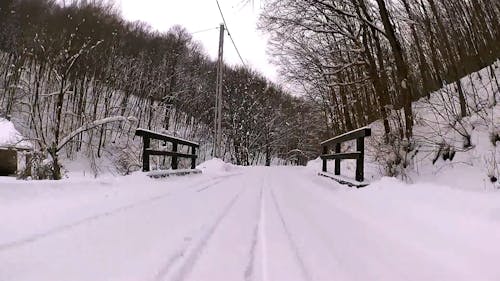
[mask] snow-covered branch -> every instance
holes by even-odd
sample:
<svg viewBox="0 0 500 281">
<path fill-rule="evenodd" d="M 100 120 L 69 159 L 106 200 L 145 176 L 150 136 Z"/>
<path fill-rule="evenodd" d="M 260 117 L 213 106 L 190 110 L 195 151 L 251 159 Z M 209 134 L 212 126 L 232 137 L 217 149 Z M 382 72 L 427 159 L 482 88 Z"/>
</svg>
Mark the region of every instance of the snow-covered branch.
<svg viewBox="0 0 500 281">
<path fill-rule="evenodd" d="M 93 121 L 94 122 L 87 123 L 78 128 L 70 133 L 65 137 L 61 140 L 57 147 L 57 151 L 61 150 L 65 145 L 75 137 L 80 134 L 91 129 L 110 123 L 117 122 L 134 122 L 137 120 L 133 117 L 115 116 L 111 117 L 109 117 Z"/>
</svg>

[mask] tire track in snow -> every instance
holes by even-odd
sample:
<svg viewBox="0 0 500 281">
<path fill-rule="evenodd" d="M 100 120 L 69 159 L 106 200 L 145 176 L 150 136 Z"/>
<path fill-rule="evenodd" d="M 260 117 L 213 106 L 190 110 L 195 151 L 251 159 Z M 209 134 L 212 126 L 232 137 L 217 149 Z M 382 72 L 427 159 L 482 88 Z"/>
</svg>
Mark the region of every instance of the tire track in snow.
<svg viewBox="0 0 500 281">
<path fill-rule="evenodd" d="M 108 217 L 152 203 L 178 193 L 179 192 L 167 192 L 162 194 L 135 202 L 116 208 L 81 219 L 74 222 L 58 226 L 43 232 L 33 234 L 24 238 L 0 244 L 0 252 L 18 247 L 35 242 L 41 239 L 63 232 L 68 231 L 77 227 L 83 225 Z M 203 188 L 208 188 L 224 181 L 235 175 L 228 176 L 222 176 L 223 180 L 218 180 L 220 177 L 213 178 L 208 181 L 215 181 L 208 184 Z M 185 188 L 190 189 L 199 185 L 198 183 Z"/>
<path fill-rule="evenodd" d="M 221 176 L 223 179 L 220 180 L 215 184 L 203 187 L 196 190 L 196 192 L 201 192 L 213 187 L 218 183 L 223 181 L 227 179 L 228 178 L 236 176 L 243 174 L 244 173 L 237 173 L 229 175 Z"/>
<path fill-rule="evenodd" d="M 259 193 L 259 206 L 256 217 L 256 223 L 253 232 L 249 256 L 249 260 L 244 273 L 244 279 L 247 281 L 254 280 L 254 272 L 255 254 L 257 246 L 259 239 L 259 234 L 262 227 L 263 208 L 263 195 L 264 181 L 263 179 Z M 265 241 L 261 241 L 261 243 L 263 242 Z"/>
<path fill-rule="evenodd" d="M 321 224 L 317 222 L 317 216 L 312 215 L 309 202 L 319 202 L 311 199 L 306 203 L 302 201 L 298 201 L 297 198 L 304 199 L 304 196 L 301 194 L 308 194 L 309 198 L 311 198 L 310 191 L 301 189 L 298 187 L 303 186 L 309 182 L 299 181 L 301 184 L 294 185 L 290 185 L 291 187 L 286 194 L 291 197 L 291 200 L 289 196 L 287 202 L 291 202 L 292 199 L 296 206 L 301 206 L 300 212 L 296 212 L 297 214 L 308 227 L 307 227 L 314 236 L 317 241 L 322 241 L 325 248 L 327 248 L 329 253 L 334 253 L 336 252 L 334 248 L 332 248 L 332 242 L 331 237 L 326 234 Z M 337 268 L 342 269 L 342 262 L 339 258 L 334 255 L 330 255 Z M 339 276 L 335 275 L 341 280 L 348 280 L 353 278 L 346 276 L 344 272 L 339 271 L 335 274 L 342 274 Z"/>
<path fill-rule="evenodd" d="M 158 281 L 165 280 L 163 279 L 173 271 L 172 267 L 178 262 L 180 262 L 179 268 L 172 278 L 167 279 L 174 281 L 182 281 L 191 271 L 211 238 L 224 218 L 228 215 L 240 196 L 243 192 L 245 188 L 242 188 L 231 200 L 217 217 L 215 221 L 201 237 L 197 243 L 198 244 L 186 243 L 176 252 L 168 258 L 167 262 L 161 270 L 157 274 L 155 280 Z M 185 257 L 183 261 L 181 259 Z"/>
<path fill-rule="evenodd" d="M 328 250 L 330 260 L 333 264 L 329 268 L 331 269 L 330 274 L 337 276 L 340 280 L 363 279 L 371 280 L 365 276 L 359 275 L 357 269 L 361 265 L 366 273 L 371 268 L 365 265 L 366 261 L 371 259 L 369 254 L 360 257 L 356 257 L 351 267 L 346 267 L 346 261 L 350 260 L 338 250 L 347 243 L 352 241 L 353 239 L 357 240 L 363 238 L 357 236 L 362 233 L 371 233 L 372 238 L 379 233 L 352 213 L 339 207 L 331 202 L 325 202 L 323 197 L 319 196 L 309 188 L 306 191 L 305 187 L 307 182 L 300 178 L 299 184 L 293 186 L 287 194 L 290 196 L 287 201 L 294 200 L 296 205 L 302 206 L 301 211 L 297 213 L 308 226 L 307 228 L 314 230 L 309 233 L 313 233 L 315 238 L 320 241 L 324 248 Z M 358 229 L 349 236 L 349 241 L 341 242 L 343 236 L 339 236 L 339 231 L 332 235 L 332 231 L 325 228 L 327 226 L 318 215 L 318 206 L 322 205 L 325 207 L 322 212 L 326 209 L 334 216 L 340 215 L 351 223 L 351 225 L 342 225 L 345 231 L 346 226 L 369 227 L 369 230 Z M 382 263 L 386 268 L 391 268 L 391 273 L 395 275 L 397 280 L 412 280 L 411 276 L 407 275 L 400 275 L 404 274 L 399 268 Z M 324 188 L 329 192 L 328 186 L 318 185 L 307 186 L 312 187 L 320 190 Z M 382 252 L 386 254 L 386 248 Z M 306 202 L 316 202 L 312 204 Z M 361 245 L 361 240 L 357 244 Z M 383 259 L 377 259 L 379 262 Z M 301 202 L 300 200 L 307 200 Z"/>
<path fill-rule="evenodd" d="M 311 281 L 312 280 L 311 275 L 308 270 L 303 259 L 302 258 L 299 250 L 297 245 L 294 240 L 292 235 L 284 218 L 281 210 L 278 203 L 274 192 L 272 188 L 270 188 L 271 197 L 276 210 L 282 224 L 282 226 L 284 230 L 289 242 L 296 259 L 299 264 L 302 274 L 305 280 Z"/>
<path fill-rule="evenodd" d="M 164 276 L 168 274 L 174 264 L 178 261 L 185 255 L 187 250 L 192 243 L 192 238 L 188 237 L 189 238 L 185 238 L 183 244 L 182 242 L 182 246 L 177 249 L 172 255 L 171 254 L 167 260 L 167 261 L 161 269 L 156 275 L 155 280 L 161 280 L 165 277 Z"/>
</svg>

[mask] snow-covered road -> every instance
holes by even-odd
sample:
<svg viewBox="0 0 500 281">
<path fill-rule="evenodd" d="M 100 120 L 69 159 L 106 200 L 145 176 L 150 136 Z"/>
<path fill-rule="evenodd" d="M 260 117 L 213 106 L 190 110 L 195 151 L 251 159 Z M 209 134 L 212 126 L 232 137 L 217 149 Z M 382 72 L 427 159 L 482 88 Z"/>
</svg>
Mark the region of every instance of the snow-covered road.
<svg viewBox="0 0 500 281">
<path fill-rule="evenodd" d="M 68 186 L 63 183 L 47 183 L 39 185 L 6 182 L 0 188 L 0 280 L 120 280 L 285 280 L 500 280 L 500 200 L 500 194 L 462 191 L 443 187 L 420 185 L 407 186 L 392 179 L 386 179 L 360 190 L 341 186 L 304 168 L 290 167 L 255 167 L 238 169 L 222 175 L 199 175 L 155 181 L 139 177 L 97 182 L 93 185 L 84 181 Z"/>
</svg>

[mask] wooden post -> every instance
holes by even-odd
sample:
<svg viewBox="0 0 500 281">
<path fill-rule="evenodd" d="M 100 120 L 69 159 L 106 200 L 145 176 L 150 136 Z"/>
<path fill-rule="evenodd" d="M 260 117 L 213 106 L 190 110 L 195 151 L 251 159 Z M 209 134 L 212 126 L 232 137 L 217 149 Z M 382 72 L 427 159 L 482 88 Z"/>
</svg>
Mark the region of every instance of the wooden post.
<svg viewBox="0 0 500 281">
<path fill-rule="evenodd" d="M 341 159 L 335 159 L 335 163 L 334 174 L 336 175 L 340 175 L 341 165 Z M 341 143 L 336 143 L 335 146 L 335 152 L 336 154 L 341 152 Z"/>
<path fill-rule="evenodd" d="M 149 130 L 137 129 L 135 135 L 143 138 L 142 164 L 144 172 L 150 171 L 150 165 L 149 156 L 168 156 L 172 157 L 171 162 L 171 169 L 175 170 L 178 169 L 179 163 L 178 164 L 179 158 L 191 158 L 191 165 L 192 169 L 195 169 L 196 163 L 196 152 L 199 144 L 182 139 L 158 133 L 153 132 Z M 151 149 L 151 139 L 156 140 L 172 143 L 172 147 L 171 151 L 165 150 L 155 150 Z M 180 148 L 180 145 L 188 146 L 188 151 L 185 153 L 179 152 Z M 191 148 L 191 155 L 189 152 L 189 148 Z"/>
<path fill-rule="evenodd" d="M 222 138 L 222 107 L 223 105 L 222 100 L 222 96 L 223 86 L 222 88 L 223 80 L 223 71 L 224 67 L 223 58 L 224 36 L 224 32 L 225 28 L 224 24 L 220 24 L 219 46 L 217 66 L 216 89 L 215 119 L 214 121 L 215 127 L 215 136 L 214 157 L 222 158 L 222 150 L 221 146 Z"/>
<path fill-rule="evenodd" d="M 323 159 L 322 162 L 323 160 L 322 166 L 322 170 L 323 172 L 327 172 L 327 159 Z M 328 148 L 327 146 L 323 146 L 323 153 L 322 151 L 323 155 L 324 155 L 328 153 Z"/>
<path fill-rule="evenodd" d="M 145 136 L 143 138 L 143 159 L 143 171 L 146 172 L 150 171 L 149 154 L 148 150 L 150 147 L 150 141 L 149 137 Z"/>
<path fill-rule="evenodd" d="M 177 156 L 172 156 L 171 162 L 171 166 L 173 170 L 179 169 L 178 168 L 178 161 Z M 173 144 L 172 149 L 173 152 L 177 152 L 178 150 L 178 144 L 175 142 L 171 143 Z"/>
<path fill-rule="evenodd" d="M 341 169 L 341 160 L 346 159 L 351 159 L 356 160 L 356 165 L 355 180 L 361 183 L 358 184 L 354 183 L 352 184 L 360 187 L 361 186 L 367 186 L 364 182 L 364 138 L 371 135 L 371 129 L 365 127 L 336 136 L 320 143 L 320 144 L 323 149 L 323 153 L 321 157 L 323 161 L 323 172 L 326 172 L 326 163 L 327 159 L 335 160 L 334 175 L 340 175 Z M 341 153 L 341 143 L 351 140 L 356 140 L 356 152 L 351 152 Z M 328 150 L 325 148 L 329 146 L 333 146 L 334 153 L 328 155 Z M 336 180 L 343 184 L 344 180 Z M 331 178 L 337 179 L 335 176 Z"/>
<path fill-rule="evenodd" d="M 364 181 L 364 137 L 359 137 L 361 138 L 357 138 L 356 142 L 357 150 L 360 154 L 358 158 L 356 160 L 356 175 L 355 179 L 360 182 Z"/>
<path fill-rule="evenodd" d="M 195 169 L 196 167 L 196 158 L 194 157 L 192 158 L 191 159 L 191 169 Z M 196 155 L 196 147 L 192 146 L 192 155 Z"/>
</svg>

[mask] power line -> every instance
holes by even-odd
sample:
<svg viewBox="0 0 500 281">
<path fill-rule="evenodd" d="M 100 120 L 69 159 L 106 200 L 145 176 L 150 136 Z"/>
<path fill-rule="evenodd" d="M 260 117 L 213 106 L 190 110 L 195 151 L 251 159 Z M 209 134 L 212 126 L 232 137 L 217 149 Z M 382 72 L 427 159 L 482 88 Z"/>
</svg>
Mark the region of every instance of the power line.
<svg viewBox="0 0 500 281">
<path fill-rule="evenodd" d="M 244 67 L 245 66 L 246 68 L 246 65 L 239 51 L 239 50 L 236 45 L 235 42 L 232 37 L 230 32 L 226 21 L 221 8 L 218 0 L 216 0 L 217 5 L 223 21 L 230 39 Z"/>
<path fill-rule="evenodd" d="M 219 27 L 216 27 L 212 28 L 206 29 L 195 31 L 196 32 L 191 32 L 191 34 L 195 34 L 209 31 L 219 29 Z"/>
</svg>

